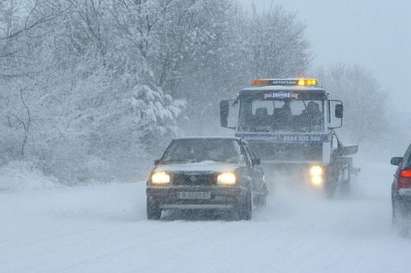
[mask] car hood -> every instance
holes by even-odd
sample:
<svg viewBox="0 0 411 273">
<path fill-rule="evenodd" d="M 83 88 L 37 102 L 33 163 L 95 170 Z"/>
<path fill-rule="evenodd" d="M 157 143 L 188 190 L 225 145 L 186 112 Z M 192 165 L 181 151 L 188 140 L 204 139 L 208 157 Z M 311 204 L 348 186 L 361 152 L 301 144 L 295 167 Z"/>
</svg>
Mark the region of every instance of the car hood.
<svg viewBox="0 0 411 273">
<path fill-rule="evenodd" d="M 198 172 L 205 173 L 213 173 L 218 172 L 233 171 L 239 167 L 239 164 L 234 164 L 221 162 L 209 161 L 204 161 L 202 162 L 189 163 L 167 164 L 163 164 L 159 165 L 154 168 L 155 171 L 163 171 L 177 173 L 181 172 L 198 173 Z"/>
</svg>

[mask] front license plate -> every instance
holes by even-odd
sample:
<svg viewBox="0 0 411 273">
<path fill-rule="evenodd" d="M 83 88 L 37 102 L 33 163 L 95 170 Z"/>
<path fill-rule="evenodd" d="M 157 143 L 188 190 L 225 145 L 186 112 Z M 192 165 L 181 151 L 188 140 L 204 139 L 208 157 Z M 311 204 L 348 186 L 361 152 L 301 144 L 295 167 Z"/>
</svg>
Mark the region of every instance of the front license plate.
<svg viewBox="0 0 411 273">
<path fill-rule="evenodd" d="M 185 199 L 183 200 L 192 199 L 203 200 L 207 200 L 211 198 L 211 193 L 209 192 L 178 192 L 177 196 L 178 196 L 179 199 Z"/>
</svg>

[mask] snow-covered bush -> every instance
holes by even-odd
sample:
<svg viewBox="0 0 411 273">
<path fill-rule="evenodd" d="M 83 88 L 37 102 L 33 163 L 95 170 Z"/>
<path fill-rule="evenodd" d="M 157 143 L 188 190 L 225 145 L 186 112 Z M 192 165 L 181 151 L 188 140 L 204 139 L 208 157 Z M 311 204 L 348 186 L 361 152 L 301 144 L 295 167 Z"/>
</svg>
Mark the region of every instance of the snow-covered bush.
<svg viewBox="0 0 411 273">
<path fill-rule="evenodd" d="M 15 191 L 27 190 L 44 189 L 56 187 L 58 183 L 57 179 L 53 177 L 44 175 L 32 162 L 16 161 L 12 161 L 7 164 L 0 167 L 0 190 Z"/>
</svg>

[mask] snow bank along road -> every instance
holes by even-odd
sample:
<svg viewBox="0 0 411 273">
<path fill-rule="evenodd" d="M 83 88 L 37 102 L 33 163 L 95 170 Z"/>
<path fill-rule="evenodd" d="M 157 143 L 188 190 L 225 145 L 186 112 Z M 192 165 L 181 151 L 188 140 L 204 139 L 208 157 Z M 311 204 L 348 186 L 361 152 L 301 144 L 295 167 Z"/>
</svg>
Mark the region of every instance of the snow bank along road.
<svg viewBox="0 0 411 273">
<path fill-rule="evenodd" d="M 337 272 L 352 272 L 408 272 L 411 265 L 411 239 L 399 237 L 391 226 L 389 190 L 393 169 L 383 164 L 363 167 L 358 193 L 349 199 L 328 201 L 313 195 L 303 195 L 281 191 L 272 196 L 267 208 L 257 213 L 252 221 L 233 222 L 220 220 L 208 221 L 193 221 L 181 220 L 156 222 L 145 220 L 145 204 L 144 183 L 62 188 L 50 190 L 0 193 L 0 273 L 28 272 L 32 273 L 93 272 L 148 272 L 152 273 L 169 272 Z"/>
</svg>

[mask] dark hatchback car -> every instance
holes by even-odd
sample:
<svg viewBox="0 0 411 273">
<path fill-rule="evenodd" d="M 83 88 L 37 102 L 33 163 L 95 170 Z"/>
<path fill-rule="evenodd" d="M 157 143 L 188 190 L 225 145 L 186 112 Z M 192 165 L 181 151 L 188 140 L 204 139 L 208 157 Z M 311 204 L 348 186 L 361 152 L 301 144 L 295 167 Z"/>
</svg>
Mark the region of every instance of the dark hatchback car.
<svg viewBox="0 0 411 273">
<path fill-rule="evenodd" d="M 148 178 L 146 191 L 147 197 L 147 219 L 160 219 L 163 210 L 221 210 L 234 212 L 240 220 L 251 220 L 254 205 L 264 205 L 268 192 L 260 162 L 249 149 L 245 142 L 237 138 L 182 138 L 172 140 L 161 159 L 155 161 L 155 165 Z"/>
<path fill-rule="evenodd" d="M 394 175 L 394 178 L 391 189 L 392 202 L 393 222 L 395 223 L 402 222 L 402 220 L 411 220 L 411 144 L 405 153 L 403 157 L 394 157 L 390 160 L 392 165 L 398 166 Z"/>
</svg>

